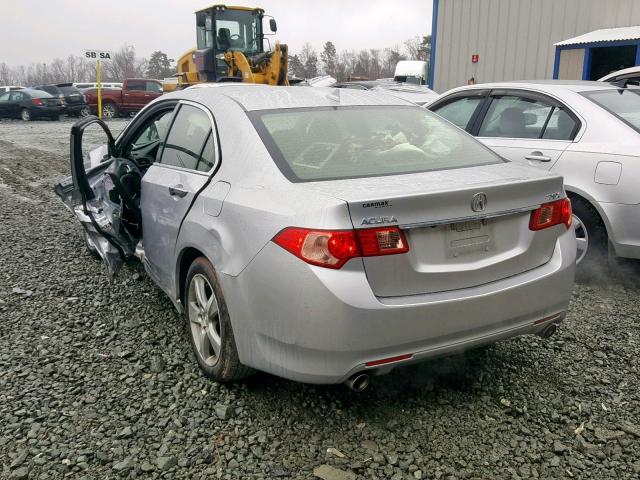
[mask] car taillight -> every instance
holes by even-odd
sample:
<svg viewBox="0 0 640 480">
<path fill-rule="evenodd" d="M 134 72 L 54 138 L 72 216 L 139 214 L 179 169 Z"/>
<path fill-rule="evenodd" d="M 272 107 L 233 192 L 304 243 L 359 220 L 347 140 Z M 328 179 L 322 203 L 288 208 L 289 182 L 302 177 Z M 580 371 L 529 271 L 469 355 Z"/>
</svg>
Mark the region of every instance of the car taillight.
<svg viewBox="0 0 640 480">
<path fill-rule="evenodd" d="M 572 220 L 572 212 L 570 200 L 565 198 L 554 202 L 541 205 L 538 209 L 534 210 L 531 214 L 529 225 L 529 229 L 535 231 L 551 227 L 556 225 L 563 224 L 568 228 L 571 226 Z"/>
<path fill-rule="evenodd" d="M 33 104 L 37 106 L 42 106 L 43 104 L 42 100 L 39 98 L 33 98 L 32 101 Z"/>
<path fill-rule="evenodd" d="M 304 261 L 311 264 L 328 268 L 339 269 L 351 258 L 406 253 L 409 249 L 404 235 L 398 227 L 387 227 L 357 230 L 318 230 L 294 227 L 282 229 L 273 239 L 275 243 Z"/>
<path fill-rule="evenodd" d="M 409 250 L 407 242 L 403 232 L 397 227 L 381 227 L 376 228 L 356 230 L 357 235 L 361 248 L 362 256 L 376 256 L 405 253 Z"/>
</svg>

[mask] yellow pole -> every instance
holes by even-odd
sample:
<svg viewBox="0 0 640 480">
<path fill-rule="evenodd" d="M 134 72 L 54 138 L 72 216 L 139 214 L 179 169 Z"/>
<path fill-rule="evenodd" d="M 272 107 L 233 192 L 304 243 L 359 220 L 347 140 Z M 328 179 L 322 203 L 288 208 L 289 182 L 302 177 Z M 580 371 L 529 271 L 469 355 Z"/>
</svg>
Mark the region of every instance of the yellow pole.
<svg viewBox="0 0 640 480">
<path fill-rule="evenodd" d="M 101 87 L 101 69 L 100 60 L 97 60 L 97 79 L 98 101 L 98 116 L 101 120 L 102 118 L 102 108 Z"/>
</svg>

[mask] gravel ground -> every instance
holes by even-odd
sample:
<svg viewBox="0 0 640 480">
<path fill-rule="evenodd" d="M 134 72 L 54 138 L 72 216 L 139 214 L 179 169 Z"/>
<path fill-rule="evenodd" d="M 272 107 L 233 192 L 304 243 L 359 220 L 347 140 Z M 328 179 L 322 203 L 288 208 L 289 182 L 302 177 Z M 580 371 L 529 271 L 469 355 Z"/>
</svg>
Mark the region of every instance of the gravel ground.
<svg viewBox="0 0 640 480">
<path fill-rule="evenodd" d="M 183 322 L 164 295 L 148 280 L 139 264 L 126 265 L 113 285 L 109 284 L 103 266 L 85 253 L 78 225 L 54 195 L 51 187 L 68 172 L 68 133 L 71 122 L 0 122 L 0 453 L 2 478 L 249 478 L 399 479 L 640 478 L 639 288 L 628 281 L 576 286 L 570 315 L 552 340 L 524 337 L 457 356 L 402 369 L 375 379 L 368 390 L 358 395 L 341 386 L 308 386 L 258 373 L 239 385 L 225 386 L 204 379 L 198 371 L 183 330 Z M 117 132 L 125 121 L 110 122 Z"/>
</svg>

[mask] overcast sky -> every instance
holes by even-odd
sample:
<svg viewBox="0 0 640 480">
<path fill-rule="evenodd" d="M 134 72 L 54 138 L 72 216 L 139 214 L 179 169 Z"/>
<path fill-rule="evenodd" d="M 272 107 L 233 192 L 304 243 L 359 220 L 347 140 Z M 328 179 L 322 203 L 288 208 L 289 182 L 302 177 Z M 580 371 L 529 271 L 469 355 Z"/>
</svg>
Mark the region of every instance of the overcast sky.
<svg viewBox="0 0 640 480">
<path fill-rule="evenodd" d="M 125 43 L 133 45 L 140 56 L 148 57 L 153 50 L 162 50 L 174 59 L 195 45 L 195 11 L 213 4 L 213 0 L 20 0 L 8 4 L 2 9 L 0 35 L 0 61 L 15 65 L 49 61 L 56 57 L 65 57 L 71 54 L 81 55 L 85 48 L 115 50 Z M 402 44 L 409 37 L 431 33 L 432 0 L 278 0 L 228 0 L 231 5 L 259 6 L 275 17 L 278 23 L 277 38 L 295 53 L 306 40 L 319 50 L 325 41 L 331 40 L 338 50 L 378 48 Z"/>
</svg>

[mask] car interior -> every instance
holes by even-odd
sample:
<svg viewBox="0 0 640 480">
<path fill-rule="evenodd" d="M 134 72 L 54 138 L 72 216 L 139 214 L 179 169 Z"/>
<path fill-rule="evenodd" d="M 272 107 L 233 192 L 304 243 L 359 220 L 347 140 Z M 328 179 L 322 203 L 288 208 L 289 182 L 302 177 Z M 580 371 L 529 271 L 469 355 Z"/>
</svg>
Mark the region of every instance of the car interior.
<svg viewBox="0 0 640 480">
<path fill-rule="evenodd" d="M 97 207 L 110 217 L 110 221 L 114 226 L 114 236 L 132 248 L 142 236 L 142 216 L 140 206 L 142 177 L 153 163 L 160 161 L 161 154 L 163 164 L 186 169 L 207 172 L 214 166 L 214 158 L 213 137 L 208 116 L 201 110 L 184 104 L 176 114 L 170 133 L 169 127 L 174 116 L 175 105 L 158 111 L 142 123 L 129 138 L 124 138 L 120 149 L 120 155 L 114 158 L 107 157 L 102 159 L 106 166 L 99 164 L 85 174 L 94 196 Z M 84 165 L 88 164 L 85 154 Z M 164 148 L 161 147 L 166 137 Z"/>
</svg>

